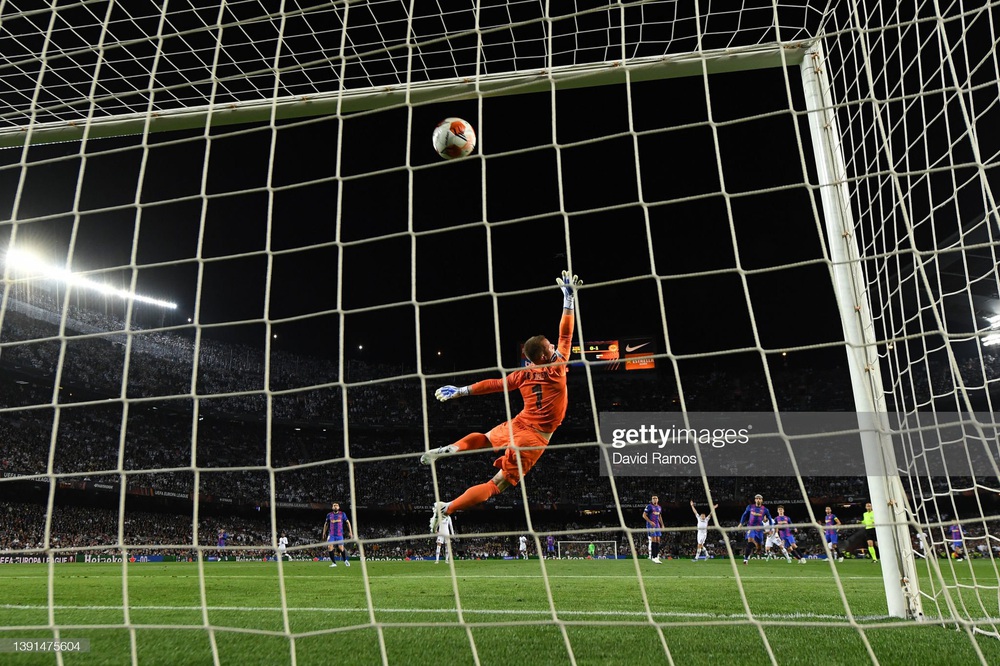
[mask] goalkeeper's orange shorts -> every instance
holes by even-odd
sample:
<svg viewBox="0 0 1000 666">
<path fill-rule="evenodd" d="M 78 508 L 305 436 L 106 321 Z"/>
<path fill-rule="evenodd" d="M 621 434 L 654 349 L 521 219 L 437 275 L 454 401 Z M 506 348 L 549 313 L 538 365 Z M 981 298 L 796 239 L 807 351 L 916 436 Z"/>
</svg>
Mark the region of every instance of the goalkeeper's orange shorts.
<svg viewBox="0 0 1000 666">
<path fill-rule="evenodd" d="M 548 441 L 537 431 L 514 420 L 497 425 L 487 434 L 494 449 L 506 448 L 505 454 L 495 460 L 494 466 L 501 470 L 505 479 L 512 485 L 516 486 L 520 480 L 522 475 L 527 473 L 534 465 L 543 453 Z M 513 430 L 513 445 L 511 445 L 511 434 Z M 518 453 L 520 458 L 520 468 L 518 462 Z"/>
</svg>

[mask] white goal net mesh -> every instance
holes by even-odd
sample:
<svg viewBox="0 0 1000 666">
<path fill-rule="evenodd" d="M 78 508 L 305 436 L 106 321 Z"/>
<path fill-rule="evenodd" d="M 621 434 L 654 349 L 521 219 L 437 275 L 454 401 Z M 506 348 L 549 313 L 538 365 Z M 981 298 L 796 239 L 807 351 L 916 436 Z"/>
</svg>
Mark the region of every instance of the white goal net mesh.
<svg viewBox="0 0 1000 666">
<path fill-rule="evenodd" d="M 996 167 L 1000 138 L 990 127 L 997 119 L 996 7 L 971 8 L 955 4 L 884 7 L 868 12 L 834 12 L 826 45 L 844 159 L 844 173 L 861 260 L 882 379 L 881 395 L 896 428 L 904 431 L 900 464 L 911 508 L 896 515 L 912 524 L 913 542 L 924 559 L 922 592 L 925 610 L 935 615 L 963 617 L 971 621 L 964 629 L 997 635 L 997 497 L 998 480 L 995 414 L 997 362 L 993 349 L 998 305 Z M 956 562 L 982 557 L 983 569 Z"/>
<path fill-rule="evenodd" d="M 369 663 L 525 661 L 544 653 L 567 663 L 611 663 L 625 639 L 671 662 L 795 663 L 804 642 L 844 660 L 896 663 L 930 652 L 985 664 L 1000 661 L 1000 469 L 994 404 L 1000 335 L 995 184 L 1000 143 L 996 5 L 761 0 L 740 3 L 616 2 L 203 1 L 26 3 L 0 0 L 0 466 L 0 565 L 15 587 L 0 605 L 0 653 L 24 639 L 90 639 L 91 659 L 140 663 L 181 645 L 203 662 L 315 663 L 339 648 Z M 515 486 L 456 516 L 437 559 L 430 508 L 494 477 L 493 453 L 469 451 L 421 467 L 420 455 L 507 420 L 522 409 L 515 392 L 437 403 L 435 388 L 503 377 L 522 366 L 521 342 L 540 333 L 555 342 L 562 296 L 552 280 L 566 269 L 580 276 L 565 418 L 536 466 Z M 700 413 L 733 425 L 746 415 L 847 414 L 847 437 L 860 434 L 854 413 L 876 412 L 893 445 L 820 467 L 794 452 L 788 421 L 773 422 L 781 455 L 713 469 L 707 440 L 693 463 L 682 455 L 614 460 L 607 423 L 642 425 L 651 413 L 689 427 Z M 781 572 L 788 594 L 774 595 L 775 563 L 760 563 L 752 545 L 756 493 L 775 517 L 780 504 L 803 566 Z M 471 157 L 443 162 L 431 148 L 431 130 L 446 116 L 471 121 L 480 142 Z M 661 566 L 650 563 L 647 516 L 656 495 L 662 510 Z M 516 561 L 521 534 L 533 555 L 585 556 L 592 543 L 603 562 Z M 879 547 L 861 521 L 873 501 Z M 342 529 L 347 561 L 326 533 Z M 74 568 L 94 571 L 86 589 Z"/>
</svg>

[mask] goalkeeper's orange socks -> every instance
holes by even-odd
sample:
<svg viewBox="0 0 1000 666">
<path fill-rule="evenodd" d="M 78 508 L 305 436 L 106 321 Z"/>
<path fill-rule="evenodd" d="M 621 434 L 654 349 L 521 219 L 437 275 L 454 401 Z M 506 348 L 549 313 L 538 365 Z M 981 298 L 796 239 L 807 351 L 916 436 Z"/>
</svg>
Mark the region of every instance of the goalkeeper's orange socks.
<svg viewBox="0 0 1000 666">
<path fill-rule="evenodd" d="M 491 447 L 491 442 L 485 434 L 479 433 L 471 433 L 461 439 L 453 445 L 457 451 L 472 450 Z"/>
<path fill-rule="evenodd" d="M 485 483 L 470 487 L 461 495 L 450 502 L 445 510 L 446 515 L 451 515 L 458 511 L 467 509 L 486 501 L 493 496 L 499 494 L 500 490 L 494 482 L 491 480 Z"/>
</svg>

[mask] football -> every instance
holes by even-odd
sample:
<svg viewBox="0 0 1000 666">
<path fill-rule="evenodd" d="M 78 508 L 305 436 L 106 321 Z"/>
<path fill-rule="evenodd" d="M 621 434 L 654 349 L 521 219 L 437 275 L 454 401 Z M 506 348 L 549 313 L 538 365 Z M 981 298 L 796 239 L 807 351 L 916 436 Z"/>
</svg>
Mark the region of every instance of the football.
<svg viewBox="0 0 1000 666">
<path fill-rule="evenodd" d="M 476 134 L 472 125 L 463 119 L 455 117 L 447 117 L 436 126 L 432 136 L 434 149 L 441 158 L 450 160 L 467 156 L 476 148 Z"/>
</svg>

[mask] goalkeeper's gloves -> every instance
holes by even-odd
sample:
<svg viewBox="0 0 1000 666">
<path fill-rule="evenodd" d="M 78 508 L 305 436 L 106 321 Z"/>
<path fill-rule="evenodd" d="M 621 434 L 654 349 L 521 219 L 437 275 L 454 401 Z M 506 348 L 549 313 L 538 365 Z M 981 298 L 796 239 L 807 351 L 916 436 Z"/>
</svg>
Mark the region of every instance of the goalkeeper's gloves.
<svg viewBox="0 0 1000 666">
<path fill-rule="evenodd" d="M 459 397 L 462 397 L 470 395 L 470 391 L 468 386 L 461 387 L 457 387 L 450 385 L 441 387 L 435 391 L 435 397 L 442 402 Z"/>
<path fill-rule="evenodd" d="M 573 310 L 575 306 L 574 302 L 576 289 L 584 283 L 575 275 L 571 275 L 569 271 L 562 271 L 562 276 L 556 279 L 557 284 L 559 285 L 564 295 L 564 309 Z"/>
</svg>

